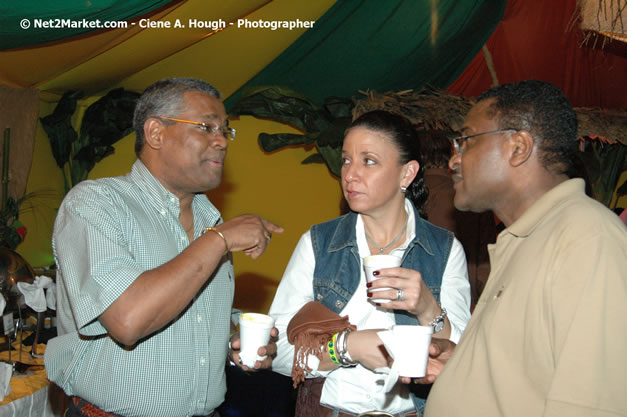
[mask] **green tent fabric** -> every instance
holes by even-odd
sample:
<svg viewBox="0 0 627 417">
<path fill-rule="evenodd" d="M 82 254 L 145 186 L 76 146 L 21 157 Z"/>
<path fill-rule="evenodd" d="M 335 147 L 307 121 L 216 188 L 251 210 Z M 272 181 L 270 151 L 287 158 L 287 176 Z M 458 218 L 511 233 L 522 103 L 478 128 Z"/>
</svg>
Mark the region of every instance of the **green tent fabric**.
<svg viewBox="0 0 627 417">
<path fill-rule="evenodd" d="M 324 98 L 332 95 L 348 97 L 356 95 L 360 89 L 381 91 L 419 89 L 427 84 L 443 89 L 454 81 L 481 48 L 503 16 L 506 0 L 478 0 L 474 1 L 442 0 L 421 1 L 411 0 L 340 0 L 332 7 L 306 32 L 276 59 L 224 102 L 229 110 L 241 96 L 244 89 L 250 86 L 279 85 L 287 86 L 304 94 L 315 102 L 322 103 Z"/>
<path fill-rule="evenodd" d="M 146 14 L 160 7 L 172 2 L 172 0 L 91 0 L 78 2 L 74 0 L 58 0 L 10 1 L 6 0 L 0 3 L 0 50 L 25 47 L 42 44 L 59 40 L 96 30 L 105 29 L 103 25 L 128 20 Z M 97 20 L 102 25 L 98 28 Z"/>
</svg>

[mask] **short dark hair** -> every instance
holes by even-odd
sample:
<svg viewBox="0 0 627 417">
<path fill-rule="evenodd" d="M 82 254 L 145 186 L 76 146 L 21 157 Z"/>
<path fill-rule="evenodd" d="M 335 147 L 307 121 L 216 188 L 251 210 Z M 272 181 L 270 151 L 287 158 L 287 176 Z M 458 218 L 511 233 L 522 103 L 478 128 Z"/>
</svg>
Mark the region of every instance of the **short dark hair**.
<svg viewBox="0 0 627 417">
<path fill-rule="evenodd" d="M 420 158 L 420 145 L 415 128 L 408 119 L 400 115 L 381 110 L 375 110 L 363 114 L 353 121 L 347 130 L 347 134 L 352 128 L 361 127 L 384 134 L 396 147 L 399 153 L 399 163 L 404 164 L 412 160 L 416 160 L 419 164 L 419 170 L 416 176 L 412 182 L 407 188 L 406 195 L 414 204 L 421 214 L 424 216 L 423 208 L 428 198 L 428 193 L 424 183 L 424 173 L 423 165 Z"/>
<path fill-rule="evenodd" d="M 417 135 L 420 146 L 420 158 L 425 169 L 434 168 L 448 168 L 448 163 L 452 155 L 452 146 L 448 136 L 445 132 L 436 130 L 427 130 L 417 129 Z"/>
<path fill-rule="evenodd" d="M 135 107 L 133 122 L 133 126 L 136 133 L 135 153 L 139 156 L 144 144 L 144 125 L 147 119 L 158 116 L 169 117 L 175 117 L 184 110 L 183 105 L 183 96 L 185 92 L 192 91 L 197 91 L 205 93 L 220 99 L 222 95 L 215 87 L 203 80 L 192 78 L 166 78 L 158 81 L 147 87 L 139 99 Z M 164 123 L 172 123 L 165 120 Z"/>
<path fill-rule="evenodd" d="M 536 80 L 527 80 L 491 88 L 479 96 L 477 102 L 493 98 L 495 99 L 491 106 L 500 128 L 513 128 L 529 131 L 536 142 L 540 151 L 540 160 L 546 168 L 558 174 L 566 174 L 571 178 L 574 173 L 574 160 L 577 149 L 577 119 L 576 114 L 568 100 L 559 88 L 550 83 Z"/>
</svg>

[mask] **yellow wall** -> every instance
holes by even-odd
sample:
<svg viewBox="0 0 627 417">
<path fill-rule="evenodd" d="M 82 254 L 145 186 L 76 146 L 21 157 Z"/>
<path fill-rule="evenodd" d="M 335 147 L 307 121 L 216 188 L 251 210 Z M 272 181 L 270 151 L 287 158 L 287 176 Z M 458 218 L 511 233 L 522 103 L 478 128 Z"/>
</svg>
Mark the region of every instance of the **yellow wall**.
<svg viewBox="0 0 627 417">
<path fill-rule="evenodd" d="M 221 187 L 208 193 L 210 199 L 220 210 L 225 220 L 244 213 L 256 213 L 286 228 L 285 234 L 275 234 L 267 252 L 255 261 L 240 253 L 234 253 L 236 281 L 235 307 L 248 311 L 267 311 L 292 251 L 301 235 L 309 226 L 338 216 L 341 194 L 338 181 L 331 175 L 325 165 L 317 164 L 301 165 L 300 162 L 313 152 L 302 147 L 287 149 L 268 154 L 264 153 L 256 142 L 259 133 L 297 132 L 284 125 L 247 116 L 229 123 L 237 130 L 237 139 L 230 143 Z M 134 161 L 134 133 L 116 144 L 116 153 L 97 164 L 90 174 L 90 178 L 125 174 Z"/>
<path fill-rule="evenodd" d="M 275 133 L 292 131 L 282 125 L 249 117 L 231 123 L 238 130 L 238 138 L 230 146 L 223 183 L 219 189 L 208 194 L 222 212 L 225 219 L 244 213 L 256 213 L 284 227 L 286 233 L 274 235 L 267 253 L 255 261 L 240 253 L 235 254 L 236 286 L 235 306 L 250 311 L 266 311 L 270 306 L 275 290 L 291 254 L 300 236 L 312 225 L 338 216 L 341 193 L 338 181 L 331 176 L 325 165 L 317 164 L 301 165 L 300 162 L 313 152 L 300 147 L 278 151 L 267 155 L 259 148 L 256 138 L 260 132 Z"/>
</svg>

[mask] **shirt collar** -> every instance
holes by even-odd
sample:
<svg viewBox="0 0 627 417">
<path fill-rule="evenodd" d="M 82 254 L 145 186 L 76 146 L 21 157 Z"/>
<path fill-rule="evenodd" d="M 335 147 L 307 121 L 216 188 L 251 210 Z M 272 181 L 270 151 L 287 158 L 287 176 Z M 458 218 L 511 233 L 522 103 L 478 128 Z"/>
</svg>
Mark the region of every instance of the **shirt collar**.
<svg viewBox="0 0 627 417">
<path fill-rule="evenodd" d="M 428 254 L 434 254 L 430 247 L 427 231 L 424 220 L 422 220 L 417 210 L 409 200 L 405 198 L 405 210 L 409 217 L 407 224 L 406 240 L 403 247 L 413 244 L 419 244 Z M 359 214 L 352 212 L 341 218 L 329 246 L 329 251 L 335 251 L 340 250 L 346 247 L 358 247 L 357 242 L 357 221 Z M 365 239 L 365 232 L 362 223 L 360 219 L 360 234 L 364 234 L 362 237 Z"/>
<path fill-rule="evenodd" d="M 578 194 L 584 194 L 585 181 L 580 178 L 575 178 L 563 182 L 551 189 L 543 195 L 536 201 L 512 224 L 500 233 L 508 233 L 518 237 L 526 237 L 530 235 L 543 218 L 557 206 L 567 200 Z"/>
<path fill-rule="evenodd" d="M 158 210 L 165 209 L 172 211 L 178 217 L 180 209 L 180 202 L 178 197 L 166 189 L 161 183 L 150 171 L 141 160 L 137 159 L 133 165 L 129 176 L 131 180 L 142 188 L 146 195 L 147 200 L 151 202 Z M 220 214 L 216 207 L 209 201 L 205 194 L 200 193 L 195 195 L 192 203 L 194 208 L 195 216 L 197 204 L 201 204 L 204 209 L 209 211 L 208 218 L 203 220 L 210 222 L 212 227 L 220 218 Z"/>
<path fill-rule="evenodd" d="M 129 177 L 133 182 L 141 186 L 147 197 L 152 202 L 157 203 L 159 207 L 167 206 L 169 201 L 173 198 L 178 201 L 178 198 L 172 193 L 168 191 L 150 171 L 141 160 L 137 159 L 133 165 Z"/>
</svg>

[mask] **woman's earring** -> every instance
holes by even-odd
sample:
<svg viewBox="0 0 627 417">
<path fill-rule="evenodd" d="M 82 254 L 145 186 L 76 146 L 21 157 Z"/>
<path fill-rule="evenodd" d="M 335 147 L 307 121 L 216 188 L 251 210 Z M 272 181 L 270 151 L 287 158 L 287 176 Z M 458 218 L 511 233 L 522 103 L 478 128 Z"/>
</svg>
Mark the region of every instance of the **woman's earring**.
<svg viewBox="0 0 627 417">
<path fill-rule="evenodd" d="M 403 186 L 402 187 L 401 185 L 400 190 L 402 193 L 406 193 L 407 189 L 407 187 Z"/>
</svg>

